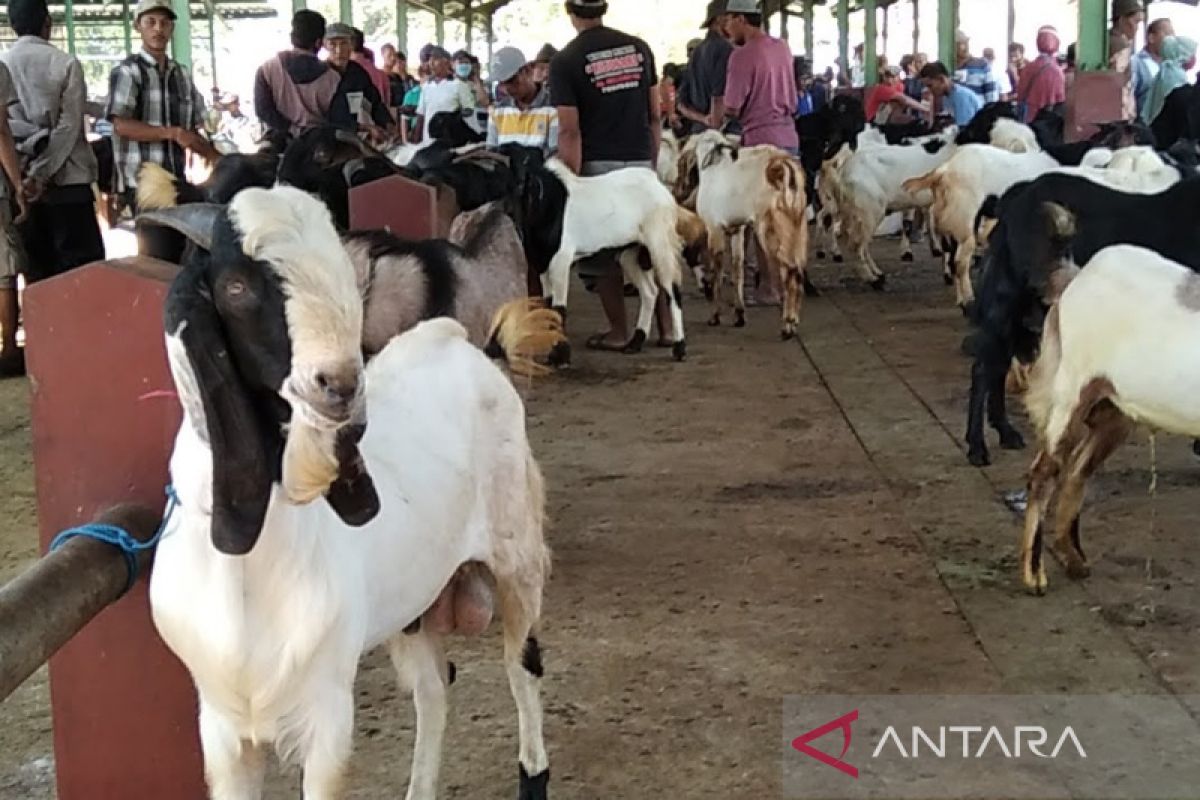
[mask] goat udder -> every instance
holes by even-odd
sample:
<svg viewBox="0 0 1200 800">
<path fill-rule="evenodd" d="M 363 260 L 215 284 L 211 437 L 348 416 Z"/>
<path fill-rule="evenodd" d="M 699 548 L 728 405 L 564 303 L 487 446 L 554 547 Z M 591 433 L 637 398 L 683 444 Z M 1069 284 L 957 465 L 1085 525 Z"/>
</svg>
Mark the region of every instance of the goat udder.
<svg viewBox="0 0 1200 800">
<path fill-rule="evenodd" d="M 472 565 L 466 565 L 459 569 L 439 595 L 433 605 L 422 618 L 429 631 L 439 635 L 459 634 L 469 636 L 481 635 L 488 629 L 494 612 L 494 593 L 485 571 Z"/>
</svg>

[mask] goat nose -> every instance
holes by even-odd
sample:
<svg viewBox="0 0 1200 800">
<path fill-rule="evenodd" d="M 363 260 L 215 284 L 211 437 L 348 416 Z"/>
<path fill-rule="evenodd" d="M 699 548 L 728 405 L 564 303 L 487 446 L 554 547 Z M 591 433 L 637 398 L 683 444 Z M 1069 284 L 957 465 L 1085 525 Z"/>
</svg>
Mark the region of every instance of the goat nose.
<svg viewBox="0 0 1200 800">
<path fill-rule="evenodd" d="M 319 372 L 316 377 L 316 382 L 318 386 L 326 395 L 330 402 L 344 404 L 354 399 L 358 392 L 359 385 L 357 374 L 345 372 L 340 373 L 326 372 Z"/>
</svg>

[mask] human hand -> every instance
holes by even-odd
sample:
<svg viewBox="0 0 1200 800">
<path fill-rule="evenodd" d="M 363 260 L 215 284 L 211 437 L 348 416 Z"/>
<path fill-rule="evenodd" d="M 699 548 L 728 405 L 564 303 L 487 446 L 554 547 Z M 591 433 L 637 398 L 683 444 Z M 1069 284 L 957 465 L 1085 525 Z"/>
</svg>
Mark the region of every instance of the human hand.
<svg viewBox="0 0 1200 800">
<path fill-rule="evenodd" d="M 27 177 L 23 182 L 19 194 L 23 199 L 30 203 L 34 203 L 40 200 L 45 191 L 46 187 L 44 182 L 34 177 Z"/>
<path fill-rule="evenodd" d="M 17 206 L 18 212 L 16 216 L 13 220 L 13 224 L 22 224 L 28 218 L 30 202 L 26 198 L 23 191 L 18 191 L 15 198 Z"/>
</svg>

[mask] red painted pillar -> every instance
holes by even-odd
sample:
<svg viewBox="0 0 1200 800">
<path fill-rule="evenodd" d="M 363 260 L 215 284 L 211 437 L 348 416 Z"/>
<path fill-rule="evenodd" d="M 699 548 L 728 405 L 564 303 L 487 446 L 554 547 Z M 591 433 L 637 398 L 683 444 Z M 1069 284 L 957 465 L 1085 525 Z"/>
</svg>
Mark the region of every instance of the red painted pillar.
<svg viewBox="0 0 1200 800">
<path fill-rule="evenodd" d="M 136 258 L 90 265 L 29 287 L 24 300 L 27 337 L 27 360 L 32 389 L 32 420 L 40 537 L 43 553 L 56 532 L 88 521 L 115 503 L 129 501 L 163 509 L 168 460 L 181 416 L 165 354 L 162 317 L 163 300 L 178 267 L 150 259 Z M 199 800 L 206 797 L 197 729 L 195 692 L 186 671 L 160 640 L 150 617 L 145 576 L 129 594 L 103 612 L 49 662 L 58 800 L 131 800 L 136 797 Z"/>
</svg>

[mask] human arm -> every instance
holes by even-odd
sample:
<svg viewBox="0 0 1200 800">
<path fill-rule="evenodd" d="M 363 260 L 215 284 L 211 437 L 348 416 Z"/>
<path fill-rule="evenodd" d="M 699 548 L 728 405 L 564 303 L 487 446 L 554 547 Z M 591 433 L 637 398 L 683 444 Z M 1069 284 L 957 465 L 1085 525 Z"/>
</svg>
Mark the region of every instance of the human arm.
<svg viewBox="0 0 1200 800">
<path fill-rule="evenodd" d="M 662 118 L 660 97 L 657 86 L 652 86 L 649 95 L 649 107 L 648 111 L 651 139 L 651 166 L 657 168 L 658 157 L 662 139 Z"/>
<path fill-rule="evenodd" d="M 33 160 L 27 170 L 27 177 L 40 185 L 45 185 L 59 172 L 83 136 L 83 124 L 86 101 L 86 87 L 81 66 L 77 60 L 72 59 L 60 100 L 60 112 L 57 122 L 50 133 L 47 145 L 43 153 Z"/>
<path fill-rule="evenodd" d="M 742 107 L 748 98 L 750 89 L 750 77 L 747 70 L 748 65 L 743 66 L 740 61 L 735 55 L 731 55 L 728 61 L 728 68 L 725 81 L 725 91 L 723 95 L 723 118 L 731 117 L 736 118 L 740 115 Z"/>
<path fill-rule="evenodd" d="M 0 114 L 0 164 L 13 189 L 18 208 L 18 216 L 14 219 L 14 223 L 23 222 L 28 212 L 28 203 L 22 188 L 22 181 L 21 166 L 9 125 L 7 114 Z"/>
<path fill-rule="evenodd" d="M 386 131 L 393 127 L 394 121 L 377 88 L 373 83 L 368 83 L 364 88 L 365 99 L 370 103 L 371 116 L 376 126 Z"/>
<path fill-rule="evenodd" d="M 573 106 L 558 106 L 557 110 L 559 126 L 558 157 L 567 167 L 577 174 L 580 172 L 582 164 L 582 140 L 579 122 L 578 108 Z"/>
</svg>

